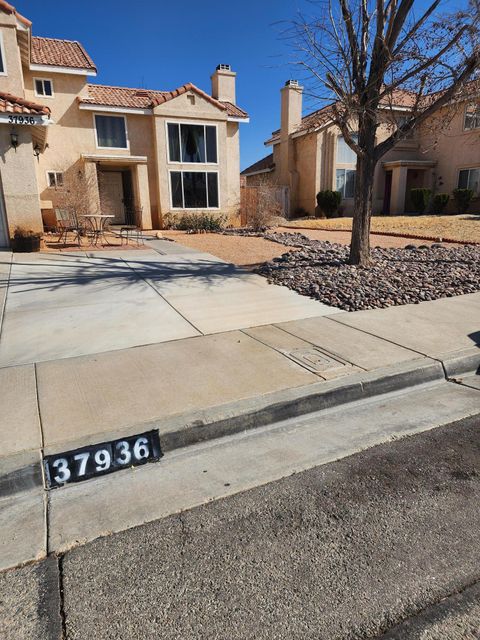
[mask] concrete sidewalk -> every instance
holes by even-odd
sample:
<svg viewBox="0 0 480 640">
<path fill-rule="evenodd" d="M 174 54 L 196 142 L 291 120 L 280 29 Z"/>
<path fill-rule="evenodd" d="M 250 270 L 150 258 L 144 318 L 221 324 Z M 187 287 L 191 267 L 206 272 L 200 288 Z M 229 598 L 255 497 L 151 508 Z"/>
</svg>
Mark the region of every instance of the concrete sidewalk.
<svg viewBox="0 0 480 640">
<path fill-rule="evenodd" d="M 3 321 L 0 315 L 0 367 L 53 360 L 103 352 L 285 321 L 334 313 L 339 311 L 279 286 L 269 285 L 265 279 L 205 253 L 194 252 L 179 244 L 162 240 L 153 240 L 148 243 L 149 250 L 138 250 L 80 253 L 10 254 L 0 254 L 0 309 L 5 298 Z"/>
<path fill-rule="evenodd" d="M 440 384 L 452 378 L 464 384 L 466 405 L 454 404 L 461 417 L 472 414 L 477 403 L 480 356 L 480 294 L 374 311 L 331 314 L 328 308 L 216 259 L 155 240 L 156 251 L 130 251 L 121 255 L 44 256 L 14 260 L 0 342 L 0 374 L 2 397 L 0 472 L 0 532 L 0 568 L 42 556 L 47 550 L 45 527 L 49 498 L 44 489 L 41 457 L 158 428 L 164 452 L 211 439 L 391 393 L 416 389 L 426 384 Z M 4 258 L 0 278 L 7 281 L 11 264 Z M 136 336 L 146 337 L 153 344 L 135 343 Z M 56 307 L 46 305 L 51 296 Z"/>
</svg>

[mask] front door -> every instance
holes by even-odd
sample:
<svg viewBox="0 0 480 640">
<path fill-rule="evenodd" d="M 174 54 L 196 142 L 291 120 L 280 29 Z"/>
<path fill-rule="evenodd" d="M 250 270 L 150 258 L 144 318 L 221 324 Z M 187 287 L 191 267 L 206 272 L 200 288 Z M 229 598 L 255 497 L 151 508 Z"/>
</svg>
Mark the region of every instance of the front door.
<svg viewBox="0 0 480 640">
<path fill-rule="evenodd" d="M 112 215 L 116 216 L 112 220 L 112 224 L 121 224 L 125 223 L 125 215 L 124 196 L 122 172 L 118 171 L 102 171 L 100 177 L 100 195 L 101 213 L 105 215 Z"/>
</svg>

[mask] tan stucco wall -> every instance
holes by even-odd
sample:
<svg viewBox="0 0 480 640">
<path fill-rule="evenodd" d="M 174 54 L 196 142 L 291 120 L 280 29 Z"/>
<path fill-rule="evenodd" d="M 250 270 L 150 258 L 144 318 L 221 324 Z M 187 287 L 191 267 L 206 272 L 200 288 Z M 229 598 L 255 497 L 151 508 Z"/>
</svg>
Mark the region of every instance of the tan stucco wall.
<svg viewBox="0 0 480 640">
<path fill-rule="evenodd" d="M 10 128 L 4 125 L 0 125 L 0 171 L 8 226 L 10 237 L 17 226 L 23 227 L 27 230 L 38 231 L 43 231 L 36 175 L 36 171 L 31 132 L 27 127 L 18 127 L 19 144 L 16 151 L 11 147 L 10 134 Z"/>
<path fill-rule="evenodd" d="M 3 39 L 5 55 L 6 71 L 7 75 L 0 75 L 0 91 L 10 93 L 17 96 L 23 97 L 23 79 L 20 52 L 17 40 L 16 21 L 13 15 L 6 14 L 0 10 L 0 29 Z"/>
<path fill-rule="evenodd" d="M 452 190 L 458 187 L 458 178 L 460 169 L 475 168 L 480 168 L 480 129 L 472 130 L 464 130 L 464 120 L 465 104 L 456 107 L 452 118 L 445 122 L 445 115 L 442 111 L 429 123 L 422 128 L 419 133 L 420 151 L 423 159 L 430 160 L 435 160 L 437 164 L 435 170 L 435 187 L 437 192 L 447 193 L 451 194 Z M 470 206 L 469 213 L 480 213 L 480 198 L 476 198 Z M 455 208 L 452 199 L 447 210 L 452 212 Z"/>
<path fill-rule="evenodd" d="M 161 217 L 172 211 L 181 215 L 182 210 L 172 209 L 170 190 L 170 171 L 196 171 L 219 172 L 219 208 L 206 210 L 211 213 L 217 211 L 228 216 L 236 215 L 238 209 L 240 184 L 239 140 L 238 123 L 227 122 L 227 115 L 207 100 L 195 94 L 195 104 L 191 103 L 187 94 L 182 94 L 174 99 L 162 104 L 155 108 L 155 139 L 159 180 L 158 187 L 159 211 Z M 169 163 L 168 155 L 166 122 L 182 122 L 203 123 L 217 126 L 217 144 L 218 164 L 196 164 Z M 200 211 L 188 209 L 184 211 Z"/>
<path fill-rule="evenodd" d="M 318 137 L 316 133 L 312 133 L 295 139 L 295 147 L 296 169 L 298 175 L 296 185 L 296 193 L 294 198 L 293 213 L 296 209 L 303 209 L 310 215 L 314 215 L 316 204 L 317 183 L 318 175 L 317 167 L 320 163 L 318 157 Z"/>
</svg>

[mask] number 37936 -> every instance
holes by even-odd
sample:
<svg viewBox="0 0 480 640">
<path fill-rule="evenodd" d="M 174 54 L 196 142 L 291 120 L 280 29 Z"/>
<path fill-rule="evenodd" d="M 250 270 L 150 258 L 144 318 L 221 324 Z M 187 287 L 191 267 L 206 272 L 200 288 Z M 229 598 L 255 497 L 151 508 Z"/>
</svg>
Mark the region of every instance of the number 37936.
<svg viewBox="0 0 480 640">
<path fill-rule="evenodd" d="M 120 469 L 143 464 L 160 459 L 161 453 L 158 431 L 155 430 L 147 433 L 87 447 L 51 456 L 45 456 L 44 461 L 47 484 L 50 489 L 73 482 L 77 482 L 116 471 Z"/>
</svg>

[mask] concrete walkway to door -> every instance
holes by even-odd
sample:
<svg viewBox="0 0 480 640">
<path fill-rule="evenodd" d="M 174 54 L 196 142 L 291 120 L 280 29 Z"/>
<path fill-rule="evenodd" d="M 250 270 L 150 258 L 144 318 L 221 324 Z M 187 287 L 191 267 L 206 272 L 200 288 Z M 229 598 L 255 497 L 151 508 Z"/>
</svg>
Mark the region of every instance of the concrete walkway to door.
<svg viewBox="0 0 480 640">
<path fill-rule="evenodd" d="M 0 330 L 0 367 L 31 363 L 97 353 L 268 324 L 321 316 L 341 311 L 299 295 L 283 287 L 268 284 L 264 278 L 247 272 L 208 254 L 200 253 L 173 242 L 162 240 L 150 240 L 147 250 L 26 254 L 0 253 Z"/>
</svg>

